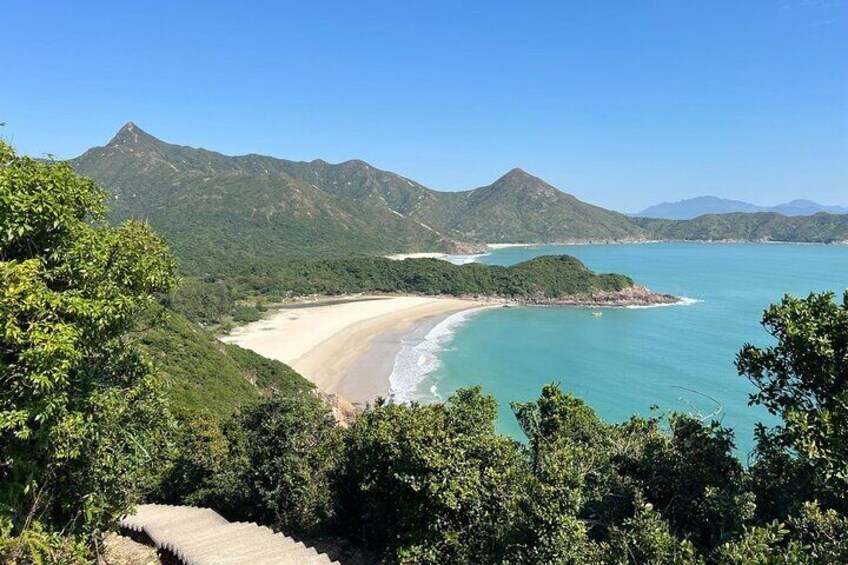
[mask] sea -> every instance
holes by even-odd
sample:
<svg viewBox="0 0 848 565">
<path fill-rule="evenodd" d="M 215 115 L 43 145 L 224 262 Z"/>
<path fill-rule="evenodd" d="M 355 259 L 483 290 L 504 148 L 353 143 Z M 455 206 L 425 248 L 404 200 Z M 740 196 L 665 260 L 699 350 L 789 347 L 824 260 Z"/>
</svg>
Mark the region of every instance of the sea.
<svg viewBox="0 0 848 565">
<path fill-rule="evenodd" d="M 609 422 L 623 422 L 634 414 L 685 412 L 704 419 L 713 419 L 734 430 L 738 456 L 745 459 L 754 446 L 753 431 L 758 421 L 770 426 L 778 420 L 761 407 L 748 405 L 753 386 L 737 372 L 733 360 L 746 342 L 765 347 L 774 341 L 760 324 L 764 309 L 788 293 L 799 296 L 822 291 L 834 291 L 839 302 L 848 283 L 848 245 L 830 245 L 703 243 L 648 243 L 628 244 L 505 247 L 479 256 L 450 258 L 457 263 L 476 261 L 488 264 L 510 265 L 542 255 L 572 254 L 594 271 L 623 273 L 653 290 L 686 298 L 681 305 L 635 308 L 514 307 L 486 309 L 455 314 L 435 326 L 424 338 L 404 343 L 395 361 L 391 378 L 393 399 L 402 402 L 434 402 L 446 399 L 457 389 L 477 385 L 500 401 L 499 431 L 523 439 L 509 404 L 537 399 L 544 384 L 558 382 L 562 389 L 582 398 Z"/>
</svg>

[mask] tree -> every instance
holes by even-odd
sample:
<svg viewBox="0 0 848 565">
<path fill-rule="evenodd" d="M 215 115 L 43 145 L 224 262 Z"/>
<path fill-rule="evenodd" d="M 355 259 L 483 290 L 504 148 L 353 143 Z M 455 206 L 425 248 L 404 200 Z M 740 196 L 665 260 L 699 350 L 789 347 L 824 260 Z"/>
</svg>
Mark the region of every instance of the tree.
<svg viewBox="0 0 848 565">
<path fill-rule="evenodd" d="M 241 519 L 253 519 L 290 533 L 306 533 L 326 524 L 333 512 L 331 482 L 338 467 L 341 454 L 341 432 L 327 406 L 315 395 L 304 393 L 290 396 L 278 395 L 245 409 L 224 427 L 230 446 L 230 453 L 224 466 L 212 480 L 214 487 L 211 495 L 217 506 L 231 516 Z"/>
<path fill-rule="evenodd" d="M 589 556 L 596 551 L 588 536 L 587 524 L 579 518 L 590 494 L 609 466 L 605 435 L 607 428 L 594 411 L 581 400 L 563 392 L 557 384 L 545 385 L 538 401 L 511 405 L 523 431 L 529 442 L 533 478 L 525 504 L 526 510 L 523 527 L 529 540 L 522 561 L 533 563 L 583 563 L 591 560 Z"/>
<path fill-rule="evenodd" d="M 147 225 L 133 221 L 111 228 L 102 219 L 104 193 L 91 181 L 76 175 L 68 165 L 17 156 L 9 145 L 0 142 L 0 407 L 0 519 L 8 537 L 32 530 L 39 521 L 46 530 L 88 534 L 107 527 L 123 514 L 153 480 L 153 465 L 167 446 L 171 420 L 162 396 L 162 384 L 136 347 L 126 336 L 138 316 L 159 294 L 170 290 L 175 283 L 176 264 L 163 242 Z"/>
<path fill-rule="evenodd" d="M 497 415 L 497 405 L 492 397 L 484 396 L 479 387 L 459 391 L 444 404 L 424 405 L 397 405 L 381 402 L 361 416 L 349 429 L 345 439 L 345 466 L 340 481 L 340 501 L 339 520 L 351 535 L 373 546 L 387 549 L 392 558 L 404 563 L 501 563 L 515 553 L 520 542 L 516 528 L 529 471 L 518 445 L 513 441 L 495 433 L 494 425 Z"/>
<path fill-rule="evenodd" d="M 736 364 L 740 374 L 748 378 L 758 390 L 750 396 L 750 404 L 761 405 L 782 418 L 782 424 L 769 428 L 760 425 L 756 430 L 758 445 L 752 474 L 758 493 L 758 503 L 773 515 L 763 517 L 783 519 L 789 513 L 796 511 L 800 503 L 816 498 L 823 504 L 843 512 L 848 511 L 848 291 L 840 304 L 835 303 L 833 293 L 810 294 L 807 298 L 784 297 L 779 304 L 772 305 L 764 314 L 762 324 L 776 340 L 777 344 L 764 348 L 746 344 L 737 357 Z"/>
</svg>

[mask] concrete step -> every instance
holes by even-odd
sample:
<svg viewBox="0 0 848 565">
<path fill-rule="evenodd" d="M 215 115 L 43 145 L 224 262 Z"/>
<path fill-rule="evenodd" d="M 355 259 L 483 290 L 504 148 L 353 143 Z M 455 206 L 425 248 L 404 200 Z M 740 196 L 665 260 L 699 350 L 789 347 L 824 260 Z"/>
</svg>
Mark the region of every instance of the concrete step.
<svg viewBox="0 0 848 565">
<path fill-rule="evenodd" d="M 126 516 L 121 520 L 121 526 L 125 529 L 146 534 L 158 549 L 168 552 L 186 565 L 339 565 L 327 556 L 283 534 L 253 523 L 229 522 L 211 509 L 194 507 L 151 504 L 139 506 L 134 514 Z"/>
</svg>

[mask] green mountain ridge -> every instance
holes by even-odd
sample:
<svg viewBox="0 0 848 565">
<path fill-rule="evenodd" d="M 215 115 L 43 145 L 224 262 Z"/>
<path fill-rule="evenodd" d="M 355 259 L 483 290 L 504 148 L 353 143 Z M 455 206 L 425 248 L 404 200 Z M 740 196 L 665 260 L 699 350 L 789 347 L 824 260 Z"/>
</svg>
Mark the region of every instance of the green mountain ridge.
<svg viewBox="0 0 848 565">
<path fill-rule="evenodd" d="M 130 122 L 105 146 L 91 149 L 69 163 L 79 172 L 96 180 L 109 191 L 110 219 L 143 218 L 164 235 L 182 261 L 184 271 L 191 274 L 235 272 L 249 265 L 315 257 L 382 254 L 425 251 L 470 252 L 482 250 L 484 242 L 537 242 L 600 239 L 604 240 L 645 239 L 644 233 L 623 215 L 587 204 L 516 168 L 490 186 L 463 192 L 438 192 L 397 174 L 380 170 L 358 159 L 333 165 L 321 160 L 299 162 L 258 155 L 227 156 L 217 152 L 166 143 L 154 137 Z"/>
<path fill-rule="evenodd" d="M 395 173 L 378 169 L 359 159 L 332 164 L 322 160 L 293 161 L 255 154 L 236 156 L 163 142 L 128 122 L 106 146 L 93 148 L 69 162 L 79 172 L 92 178 L 109 191 L 110 220 L 145 219 L 164 236 L 181 261 L 183 272 L 192 275 L 231 275 L 291 260 L 420 252 L 479 253 L 487 243 L 523 243 L 618 242 L 656 240 L 729 240 L 833 242 L 848 240 L 848 216 L 822 215 L 789 218 L 776 214 L 722 214 L 677 221 L 634 218 L 583 202 L 517 167 L 487 186 L 460 192 L 439 192 Z"/>
</svg>

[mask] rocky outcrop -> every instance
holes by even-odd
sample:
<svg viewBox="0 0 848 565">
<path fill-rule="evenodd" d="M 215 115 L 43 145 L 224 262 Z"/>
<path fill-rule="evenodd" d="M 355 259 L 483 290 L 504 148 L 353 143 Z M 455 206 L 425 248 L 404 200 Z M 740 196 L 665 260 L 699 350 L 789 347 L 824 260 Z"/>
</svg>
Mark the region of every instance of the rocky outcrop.
<svg viewBox="0 0 848 565">
<path fill-rule="evenodd" d="M 501 304 L 505 306 L 568 306 L 602 308 L 616 307 L 653 306 L 680 304 L 685 303 L 682 298 L 669 294 L 654 292 L 643 286 L 635 285 L 616 291 L 601 291 L 593 293 L 584 293 L 559 297 L 548 297 L 541 293 L 530 297 L 505 297 L 478 295 L 467 295 L 460 298 L 497 305 Z"/>
<path fill-rule="evenodd" d="M 528 299 L 525 303 L 529 305 L 583 306 L 588 307 L 617 307 L 640 306 L 652 306 L 676 304 L 682 302 L 681 298 L 668 294 L 654 292 L 643 286 L 636 285 L 617 291 L 608 291 L 589 294 L 582 294 L 558 298 L 536 297 Z"/>
<path fill-rule="evenodd" d="M 360 412 L 353 404 L 346 399 L 336 394 L 319 391 L 315 392 L 330 409 L 333 417 L 340 426 L 347 427 L 353 423 L 358 416 Z"/>
</svg>

